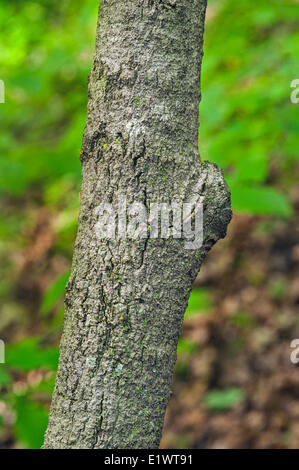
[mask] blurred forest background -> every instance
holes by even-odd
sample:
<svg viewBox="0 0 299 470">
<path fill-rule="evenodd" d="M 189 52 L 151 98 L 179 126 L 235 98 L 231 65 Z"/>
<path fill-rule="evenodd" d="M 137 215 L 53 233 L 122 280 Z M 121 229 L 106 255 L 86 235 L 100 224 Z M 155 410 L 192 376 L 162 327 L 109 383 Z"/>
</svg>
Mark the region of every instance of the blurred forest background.
<svg viewBox="0 0 299 470">
<path fill-rule="evenodd" d="M 299 448 L 299 370 L 290 361 L 290 341 L 299 337 L 299 155 L 298 150 L 299 106 L 290 102 L 291 81 L 299 77 L 299 0 L 209 0 L 202 77 L 203 98 L 200 107 L 199 147 L 202 158 L 212 160 L 223 168 L 232 192 L 234 215 L 227 237 L 212 250 L 194 286 L 179 343 L 173 395 L 167 413 L 161 447 L 166 448 Z M 6 84 L 6 103 L 0 105 L 1 138 L 0 143 L 0 268 L 0 337 L 6 342 L 6 364 L 0 364 L 0 448 L 38 448 L 42 443 L 58 358 L 58 345 L 62 327 L 64 289 L 69 273 L 79 208 L 80 172 L 79 154 L 86 115 L 87 77 L 90 70 L 94 46 L 98 0 L 2 0 L 0 7 L 0 77 Z"/>
</svg>

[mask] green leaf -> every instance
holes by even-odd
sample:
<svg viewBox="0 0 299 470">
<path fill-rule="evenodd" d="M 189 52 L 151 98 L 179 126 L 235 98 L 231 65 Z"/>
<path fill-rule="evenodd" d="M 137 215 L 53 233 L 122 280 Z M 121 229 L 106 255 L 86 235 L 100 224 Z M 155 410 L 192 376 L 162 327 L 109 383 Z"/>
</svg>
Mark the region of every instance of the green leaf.
<svg viewBox="0 0 299 470">
<path fill-rule="evenodd" d="M 47 315 L 62 297 L 64 296 L 66 284 L 70 274 L 70 270 L 69 269 L 58 277 L 46 292 L 45 292 L 40 309 L 40 314 L 43 316 Z"/>
<path fill-rule="evenodd" d="M 242 184 L 241 182 L 247 182 L 262 183 L 267 176 L 268 168 L 268 156 L 266 152 L 262 150 L 258 154 L 258 148 L 256 153 L 249 153 L 244 156 L 238 163 L 236 167 L 236 171 L 234 176 L 236 181 Z"/>
<path fill-rule="evenodd" d="M 2 385 L 3 386 L 6 386 L 10 384 L 12 380 L 10 375 L 4 370 L 4 366 L 0 366 L 0 389 Z"/>
<path fill-rule="evenodd" d="M 182 337 L 180 339 L 179 337 L 177 352 L 180 353 L 184 353 L 191 354 L 195 352 L 198 348 L 198 345 L 194 342 L 186 338 Z"/>
<path fill-rule="evenodd" d="M 286 294 L 288 290 L 288 284 L 286 280 L 284 279 L 275 279 L 277 280 L 273 280 L 270 284 L 270 288 L 271 296 L 275 299 L 279 300 L 283 298 Z"/>
<path fill-rule="evenodd" d="M 41 406 L 27 399 L 27 397 L 16 397 L 16 421 L 14 426 L 16 435 L 19 440 L 28 447 L 34 449 L 39 449 L 43 443 L 43 438 L 48 422 L 48 410 Z"/>
<path fill-rule="evenodd" d="M 232 387 L 224 390 L 213 390 L 209 392 L 204 396 L 203 403 L 206 408 L 213 411 L 224 411 L 229 409 L 243 401 L 245 397 L 244 393 L 242 389 L 236 387 Z"/>
<path fill-rule="evenodd" d="M 274 215 L 288 218 L 292 215 L 293 211 L 288 199 L 281 193 L 275 189 L 267 186 L 249 187 L 244 186 L 240 187 L 236 186 L 231 188 L 232 204 L 233 210 L 242 213 L 247 213 L 259 215 Z"/>
<path fill-rule="evenodd" d="M 200 288 L 202 289 L 197 288 L 192 290 L 191 294 L 189 299 L 188 306 L 185 313 L 185 319 L 190 317 L 199 313 L 204 313 L 210 310 L 213 305 L 211 299 L 211 295 L 209 289 Z"/>
<path fill-rule="evenodd" d="M 7 346 L 6 351 L 6 363 L 9 368 L 25 371 L 33 369 L 43 368 L 45 369 L 56 370 L 57 368 L 59 353 L 57 346 L 43 348 L 40 346 L 38 337 L 32 337 Z"/>
<path fill-rule="evenodd" d="M 238 311 L 232 316 L 231 320 L 232 324 L 239 328 L 243 329 L 252 328 L 255 324 L 255 322 L 253 316 L 247 313 L 248 312 Z"/>
<path fill-rule="evenodd" d="M 35 384 L 32 388 L 33 396 L 36 392 L 40 392 L 46 396 L 47 394 L 50 398 L 52 394 L 54 389 L 55 383 L 56 374 L 53 371 L 53 374 L 49 377 L 44 378 L 42 381 L 37 384 Z"/>
</svg>

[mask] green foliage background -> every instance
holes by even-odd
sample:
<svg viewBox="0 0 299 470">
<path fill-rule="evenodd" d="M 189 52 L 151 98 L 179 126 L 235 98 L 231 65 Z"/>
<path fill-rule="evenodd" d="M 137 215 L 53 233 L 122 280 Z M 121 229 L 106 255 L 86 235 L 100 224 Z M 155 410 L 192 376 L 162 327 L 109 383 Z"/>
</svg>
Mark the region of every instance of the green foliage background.
<svg viewBox="0 0 299 470">
<path fill-rule="evenodd" d="M 0 335 L 7 343 L 5 365 L 0 365 L 1 402 L 11 411 L 11 420 L 0 416 L 0 431 L 5 446 L 11 444 L 6 436 L 6 428 L 11 428 L 17 446 L 39 448 L 47 422 L 49 398 L 53 387 L 58 355 L 57 345 L 63 316 L 61 301 L 69 271 L 79 205 L 80 172 L 79 153 L 86 115 L 87 79 L 91 64 L 94 45 L 98 0 L 66 0 L 14 1 L 2 0 L 0 7 L 0 77 L 6 84 L 6 103 L 0 105 L 1 138 L 0 143 L 0 194 L 1 198 L 0 243 L 1 278 Z M 202 77 L 202 101 L 200 105 L 200 120 L 199 147 L 202 158 L 212 160 L 222 167 L 232 191 L 232 204 L 235 212 L 259 215 L 269 221 L 292 217 L 292 191 L 298 181 L 298 136 L 299 118 L 298 107 L 290 102 L 290 83 L 298 75 L 299 31 L 296 19 L 299 3 L 289 0 L 261 0 L 257 3 L 247 0 L 211 0 L 209 4 Z M 53 258 L 67 260 L 44 288 L 35 313 L 30 312 L 30 306 L 15 289 L 20 269 L 19 259 L 28 244 L 28 236 L 40 207 L 51 217 L 54 240 L 49 253 Z M 207 407 L 224 410 L 242 399 L 242 390 L 213 391 L 206 398 Z M 190 316 L 213 307 L 209 289 L 193 292 L 186 315 Z M 192 353 L 193 343 L 182 338 L 179 344 L 179 353 Z M 32 380 L 25 382 L 29 372 Z M 45 263 L 40 271 L 48 269 Z"/>
</svg>

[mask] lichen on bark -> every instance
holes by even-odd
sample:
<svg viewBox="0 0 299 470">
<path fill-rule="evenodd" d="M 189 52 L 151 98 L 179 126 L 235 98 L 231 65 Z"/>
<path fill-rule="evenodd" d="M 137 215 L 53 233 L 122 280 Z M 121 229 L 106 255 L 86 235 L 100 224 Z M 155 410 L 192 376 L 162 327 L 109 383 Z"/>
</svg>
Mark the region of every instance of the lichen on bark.
<svg viewBox="0 0 299 470">
<path fill-rule="evenodd" d="M 165 411 L 171 392 L 171 382 L 176 356 L 177 343 L 192 284 L 208 251 L 219 238 L 224 237 L 231 217 L 230 195 L 220 170 L 208 162 L 201 163 L 198 153 L 198 104 L 200 100 L 200 77 L 206 0 L 101 0 L 94 61 L 89 80 L 88 113 L 81 154 L 82 168 L 81 207 L 71 275 L 67 286 L 64 329 L 61 342 L 59 366 L 44 448 L 155 448 L 159 446 Z M 97 219 L 95 210 L 102 201 L 117 205 L 118 197 L 124 195 L 129 203 L 140 200 L 147 208 L 152 201 L 186 201 L 193 196 L 202 198 L 204 207 L 204 242 L 199 250 L 186 250 L 182 239 L 98 239 L 94 229 Z"/>
</svg>

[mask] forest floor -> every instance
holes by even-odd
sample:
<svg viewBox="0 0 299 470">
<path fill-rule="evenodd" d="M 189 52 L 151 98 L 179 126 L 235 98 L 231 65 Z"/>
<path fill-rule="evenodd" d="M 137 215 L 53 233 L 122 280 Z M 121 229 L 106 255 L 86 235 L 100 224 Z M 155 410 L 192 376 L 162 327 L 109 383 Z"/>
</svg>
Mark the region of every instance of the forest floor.
<svg viewBox="0 0 299 470">
<path fill-rule="evenodd" d="M 174 382 L 174 392 L 168 408 L 161 448 L 299 448 L 299 380 L 298 367 L 290 361 L 291 341 L 299 336 L 299 217 L 286 222 L 268 222 L 252 216 L 235 216 L 229 228 L 228 237 L 213 248 L 196 282 L 196 287 L 213 289 L 214 308 L 184 320 L 182 335 L 198 345 L 191 352 L 179 353 Z M 299 206 L 299 193 L 294 195 L 294 204 Z"/>
</svg>

